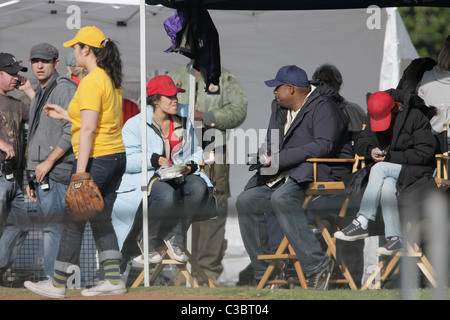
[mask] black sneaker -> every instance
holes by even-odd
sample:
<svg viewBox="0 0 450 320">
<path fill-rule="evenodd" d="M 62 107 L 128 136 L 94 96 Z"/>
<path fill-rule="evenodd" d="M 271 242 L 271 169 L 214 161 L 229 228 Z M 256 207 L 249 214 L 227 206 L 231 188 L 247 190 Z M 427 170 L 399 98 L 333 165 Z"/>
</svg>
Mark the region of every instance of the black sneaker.
<svg viewBox="0 0 450 320">
<path fill-rule="evenodd" d="M 403 244 L 401 238 L 397 237 L 393 237 L 389 238 L 387 243 L 383 246 L 378 248 L 376 252 L 379 255 L 389 256 L 393 256 L 399 251 L 403 248 Z"/>
<path fill-rule="evenodd" d="M 317 273 L 307 279 L 307 283 L 308 289 L 319 290 L 327 290 L 328 288 L 329 281 L 334 265 L 334 261 L 332 260 L 331 259 L 327 266 L 323 268 Z"/>
<path fill-rule="evenodd" d="M 352 223 L 340 231 L 335 232 L 334 237 L 341 240 L 348 241 L 354 241 L 358 240 L 363 239 L 369 236 L 368 229 L 363 229 L 361 226 L 360 222 L 355 219 L 354 219 Z"/>
</svg>

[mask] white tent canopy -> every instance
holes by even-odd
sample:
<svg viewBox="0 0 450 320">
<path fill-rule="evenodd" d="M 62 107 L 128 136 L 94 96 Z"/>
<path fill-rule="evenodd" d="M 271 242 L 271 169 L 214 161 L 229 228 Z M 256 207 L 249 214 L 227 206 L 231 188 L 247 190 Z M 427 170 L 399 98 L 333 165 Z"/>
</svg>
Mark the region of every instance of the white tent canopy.
<svg viewBox="0 0 450 320">
<path fill-rule="evenodd" d="M 369 29 L 367 23 L 372 14 L 363 9 L 344 10 L 296 11 L 209 11 L 219 33 L 222 65 L 233 72 L 245 90 L 249 102 L 247 119 L 241 127 L 244 131 L 266 128 L 270 114 L 270 103 L 273 98 L 272 89 L 265 86 L 263 81 L 274 77 L 279 67 L 289 64 L 295 64 L 305 69 L 310 77 L 316 68 L 323 63 L 334 63 L 342 72 L 344 83 L 341 93 L 348 100 L 359 104 L 365 109 L 365 94 L 395 86 L 398 81 L 402 68 L 417 56 L 396 9 L 381 9 L 379 28 Z M 124 96 L 139 101 L 140 93 L 140 74 L 142 70 L 140 58 L 140 20 L 138 0 L 96 1 L 46 1 L 40 0 L 0 1 L 0 51 L 12 53 L 26 64 L 31 46 L 40 42 L 50 42 L 59 49 L 62 61 L 59 68 L 61 74 L 65 74 L 64 56 L 70 49 L 62 47 L 62 43 L 73 37 L 77 30 L 68 29 L 68 21 L 73 13 L 66 10 L 71 4 L 80 7 L 81 27 L 95 25 L 104 31 L 105 35 L 118 42 L 124 63 Z M 186 57 L 173 53 L 163 53 L 172 44 L 163 27 L 163 21 L 174 14 L 174 10 L 159 6 L 146 6 L 146 42 L 146 67 L 143 71 L 147 78 L 190 62 Z M 251 175 L 244 164 L 236 159 L 229 159 L 231 163 L 231 193 L 229 215 L 234 216 L 236 198 Z M 235 241 L 240 241 L 240 235 L 229 240 L 229 249 Z M 27 77 L 34 78 L 29 70 Z M 247 150 L 235 150 L 242 153 Z"/>
<path fill-rule="evenodd" d="M 399 72 L 394 70 L 417 56 L 397 12 L 393 9 L 388 9 L 390 18 L 388 23 L 386 10 L 382 9 L 380 29 L 370 30 L 366 24 L 370 16 L 364 9 L 350 10 L 298 11 L 209 11 L 220 34 L 222 65 L 234 72 L 246 91 L 251 105 L 267 105 L 272 93 L 264 87 L 263 80 L 272 77 L 280 65 L 294 63 L 305 69 L 310 76 L 318 65 L 324 62 L 334 63 L 342 72 L 344 79 L 343 95 L 349 100 L 364 105 L 364 96 L 367 91 L 373 91 L 385 85 L 379 79 L 386 79 L 395 83 Z M 55 1 L 51 3 L 47 1 L 23 0 L 18 2 L 10 1 L 0 1 L 0 6 L 11 3 L 0 8 L 0 51 L 13 53 L 19 59 L 26 61 L 32 45 L 42 41 L 50 42 L 60 50 L 62 58 L 70 49 L 62 48 L 62 42 L 72 37 L 76 30 L 67 29 L 67 21 L 72 15 L 66 9 L 71 5 L 77 5 L 81 10 L 81 26 L 96 25 L 104 31 L 106 36 L 118 42 L 125 62 L 126 94 L 137 99 L 139 95 L 138 84 L 134 90 L 130 82 L 138 83 L 140 70 L 139 49 L 139 0 Z M 163 28 L 163 21 L 172 15 L 174 10 L 157 6 L 146 6 L 147 41 L 147 73 L 151 76 L 156 70 L 165 71 L 188 62 L 187 57 L 162 52 L 170 46 L 170 40 Z M 118 21 L 126 22 L 127 26 L 117 26 Z M 387 69 L 381 72 L 383 58 Z M 59 71 L 65 73 L 64 62 Z"/>
</svg>

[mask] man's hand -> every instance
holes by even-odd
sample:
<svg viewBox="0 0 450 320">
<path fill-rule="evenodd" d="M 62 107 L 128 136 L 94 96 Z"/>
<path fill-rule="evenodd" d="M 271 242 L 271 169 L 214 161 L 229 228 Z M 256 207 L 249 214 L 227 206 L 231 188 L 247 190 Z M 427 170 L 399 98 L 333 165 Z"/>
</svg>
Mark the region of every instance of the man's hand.
<svg viewBox="0 0 450 320">
<path fill-rule="evenodd" d="M 203 113 L 197 110 L 194 110 L 194 120 L 197 121 L 203 121 Z"/>
<path fill-rule="evenodd" d="M 10 159 L 14 157 L 15 157 L 14 147 L 0 139 L 0 151 L 3 151 L 5 154 L 5 159 Z"/>
<path fill-rule="evenodd" d="M 249 154 L 248 156 L 249 160 L 247 164 L 251 166 L 249 166 L 249 171 L 258 170 L 263 167 L 267 167 L 271 165 L 271 160 L 268 154 L 264 153 L 260 155 L 258 154 Z"/>
<path fill-rule="evenodd" d="M 27 77 L 23 76 L 19 76 L 19 79 L 16 85 L 16 89 L 17 89 L 25 93 L 25 94 L 30 101 L 34 99 L 36 93 L 32 86 L 30 81 Z"/>
<path fill-rule="evenodd" d="M 53 104 L 47 104 L 43 109 L 48 117 L 59 120 L 65 120 L 71 122 L 71 120 L 68 114 L 67 110 L 66 110 L 60 106 Z"/>
<path fill-rule="evenodd" d="M 30 200 L 35 203 L 37 202 L 37 198 L 35 192 L 35 190 L 31 189 L 29 185 L 29 183 L 26 188 L 27 195 Z"/>
<path fill-rule="evenodd" d="M 36 176 L 36 182 L 40 183 L 41 182 L 42 182 L 46 175 L 49 173 L 53 166 L 53 162 L 48 159 L 47 159 L 36 166 L 35 172 Z"/>
</svg>

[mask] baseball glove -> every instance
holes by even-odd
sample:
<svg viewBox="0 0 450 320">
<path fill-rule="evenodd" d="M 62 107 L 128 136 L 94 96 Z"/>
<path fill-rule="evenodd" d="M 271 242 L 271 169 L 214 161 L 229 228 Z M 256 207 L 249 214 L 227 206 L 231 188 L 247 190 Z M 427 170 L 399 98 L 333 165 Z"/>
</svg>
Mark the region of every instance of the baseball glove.
<svg viewBox="0 0 450 320">
<path fill-rule="evenodd" d="M 71 180 L 70 184 L 65 196 L 65 200 L 66 210 L 75 222 L 79 222 L 90 218 L 103 210 L 104 206 L 103 198 L 97 186 L 89 173 L 85 172 L 73 174 Z"/>
</svg>

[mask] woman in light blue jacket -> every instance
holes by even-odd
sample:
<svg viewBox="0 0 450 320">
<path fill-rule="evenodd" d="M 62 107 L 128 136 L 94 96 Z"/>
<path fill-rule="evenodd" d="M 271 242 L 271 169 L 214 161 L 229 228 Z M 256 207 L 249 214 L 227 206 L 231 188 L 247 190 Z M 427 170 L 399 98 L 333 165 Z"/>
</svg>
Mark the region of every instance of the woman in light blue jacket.
<svg viewBox="0 0 450 320">
<path fill-rule="evenodd" d="M 175 86 L 171 78 L 167 76 L 156 76 L 149 81 L 147 88 L 147 154 L 148 175 L 149 183 L 148 209 L 149 215 L 149 263 L 157 263 L 161 261 L 161 255 L 155 250 L 164 242 L 168 247 L 175 259 L 181 262 L 187 262 L 187 257 L 181 250 L 185 243 L 186 231 L 196 215 L 200 215 L 205 204 L 209 197 L 209 188 L 213 187 L 208 177 L 201 171 L 198 165 L 203 161 L 203 151 L 197 142 L 192 124 L 189 119 L 191 108 L 187 105 L 177 105 L 177 93 L 186 91 Z M 127 166 L 120 185 L 112 216 L 113 223 L 121 249 L 132 228 L 142 200 L 142 152 L 141 113 L 127 121 L 122 130 L 122 134 L 126 149 L 127 161 Z M 164 168 L 170 168 L 169 171 L 179 167 L 183 169 L 178 178 L 165 181 L 160 175 Z"/>
</svg>

